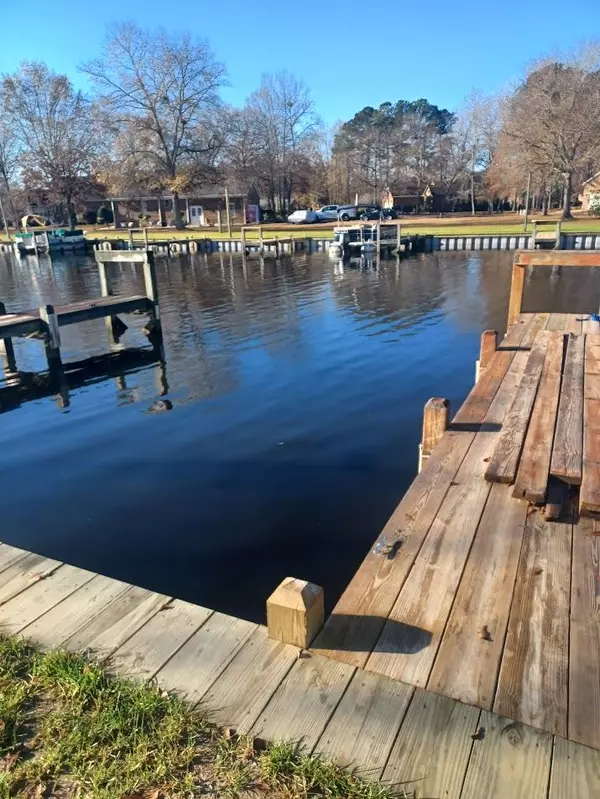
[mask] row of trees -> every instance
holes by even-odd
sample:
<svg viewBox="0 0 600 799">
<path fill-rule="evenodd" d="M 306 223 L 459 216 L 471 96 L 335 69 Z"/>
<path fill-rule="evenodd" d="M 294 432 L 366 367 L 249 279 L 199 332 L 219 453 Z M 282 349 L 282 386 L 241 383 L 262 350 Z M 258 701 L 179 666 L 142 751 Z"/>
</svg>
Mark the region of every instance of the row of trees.
<svg viewBox="0 0 600 799">
<path fill-rule="evenodd" d="M 148 32 L 129 22 L 110 28 L 101 56 L 79 67 L 92 86 L 91 97 L 76 89 L 66 76 L 56 74 L 44 63 L 24 63 L 16 73 L 3 76 L 0 91 L 0 193 L 13 220 L 34 196 L 43 196 L 61 207 L 72 224 L 81 200 L 92 191 L 135 198 L 169 191 L 176 198 L 208 183 L 235 183 L 244 190 L 252 190 L 271 207 L 285 212 L 292 204 L 352 201 L 356 193 L 378 202 L 383 189 L 418 198 L 432 185 L 452 207 L 467 202 L 473 213 L 482 201 L 492 209 L 520 203 L 530 174 L 537 203 L 544 209 L 560 195 L 564 215 L 569 216 L 573 193 L 600 163 L 600 63 L 598 47 L 589 47 L 567 58 L 549 60 L 532 67 L 514 90 L 499 98 L 473 94 L 456 113 L 422 100 L 383 103 L 378 109 L 367 107 L 329 132 L 316 114 L 307 86 L 286 72 L 263 76 L 262 83 L 241 108 L 226 107 L 219 94 L 226 81 L 226 68 L 216 59 L 207 42 L 162 31 Z"/>
</svg>

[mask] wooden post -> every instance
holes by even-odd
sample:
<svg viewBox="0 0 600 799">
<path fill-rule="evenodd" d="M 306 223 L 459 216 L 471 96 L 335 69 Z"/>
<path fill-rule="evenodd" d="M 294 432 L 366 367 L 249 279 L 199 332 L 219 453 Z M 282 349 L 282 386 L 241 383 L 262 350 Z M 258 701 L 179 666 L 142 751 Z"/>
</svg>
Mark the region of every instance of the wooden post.
<svg viewBox="0 0 600 799">
<path fill-rule="evenodd" d="M 260 224 L 258 229 L 259 239 L 259 243 L 260 253 L 262 254 L 264 250 L 263 237 L 263 232 L 262 227 Z"/>
<path fill-rule="evenodd" d="M 525 267 L 515 260 L 513 267 L 509 305 L 507 325 L 510 326 L 516 322 L 521 311 L 524 288 Z"/>
<path fill-rule="evenodd" d="M 296 646 L 302 649 L 308 648 L 324 624 L 324 593 L 321 587 L 303 580 L 288 577 L 279 585 L 267 600 L 267 620 L 268 636 L 273 639 Z"/>
<path fill-rule="evenodd" d="M 218 230 L 220 234 L 222 231 L 222 221 L 221 210 L 217 208 L 217 214 Z"/>
<path fill-rule="evenodd" d="M 154 254 L 150 250 L 146 255 L 143 266 L 145 289 L 146 295 L 152 304 L 150 312 L 150 321 L 144 330 L 148 336 L 158 342 L 162 337 L 156 273 L 154 258 Z"/>
<path fill-rule="evenodd" d="M 476 363 L 476 374 L 475 381 L 478 381 L 482 370 L 486 368 L 497 349 L 497 343 L 498 333 L 494 330 L 486 330 L 481 334 L 480 351 L 480 356 Z"/>
<path fill-rule="evenodd" d="M 186 195 L 185 199 L 186 213 L 186 220 L 188 225 L 191 224 L 190 208 L 189 203 L 189 199 Z"/>
<path fill-rule="evenodd" d="M 241 231 L 241 240 L 242 252 L 245 256 L 246 246 L 246 231 L 244 226 L 242 226 Z"/>
<path fill-rule="evenodd" d="M 442 437 L 448 426 L 450 410 L 450 403 L 448 399 L 440 398 L 431 398 L 426 403 L 424 409 L 422 436 L 422 440 L 419 446 L 419 465 L 418 469 L 419 473 L 430 456 L 433 449 Z"/>
<path fill-rule="evenodd" d="M 530 246 L 529 248 L 535 250 L 536 248 L 537 223 L 535 219 L 532 223 L 532 230 Z"/>
<path fill-rule="evenodd" d="M 108 316 L 104 318 L 110 345 L 113 346 L 118 344 L 121 337 L 128 328 L 126 324 L 116 316 Z M 113 292 L 111 279 L 107 271 L 107 266 L 97 254 L 96 258 L 98 266 L 101 292 L 101 295 L 105 297 L 112 296 Z"/>
<path fill-rule="evenodd" d="M 225 186 L 225 192 L 226 214 L 226 219 L 228 232 L 228 236 L 231 240 L 232 233 L 231 226 L 230 210 L 229 203 L 229 195 L 228 188 L 229 187 Z"/>
<path fill-rule="evenodd" d="M 131 228 L 129 228 L 128 231 L 129 250 L 131 251 L 134 249 L 133 236 L 133 232 Z"/>
<path fill-rule="evenodd" d="M 279 238 L 276 234 L 275 236 L 275 240 L 276 256 L 278 258 L 280 254 L 280 247 Z"/>
<path fill-rule="evenodd" d="M 2 364 L 5 376 L 8 376 L 17 372 L 16 362 L 12 340 L 10 337 L 5 339 L 0 339 L 0 361 Z M 6 314 L 5 304 L 0 301 L 0 317 Z"/>
<path fill-rule="evenodd" d="M 401 250 L 401 225 L 402 224 L 398 223 L 397 228 L 397 254 L 400 254 Z"/>
<path fill-rule="evenodd" d="M 562 243 L 561 224 L 561 220 L 559 219 L 556 226 L 555 245 L 554 249 L 562 249 Z"/>
<path fill-rule="evenodd" d="M 110 200 L 111 205 L 111 209 L 113 217 L 113 227 L 114 229 L 118 229 L 118 223 L 116 206 L 114 200 Z"/>
<path fill-rule="evenodd" d="M 379 219 L 376 224 L 377 243 L 376 247 L 376 251 L 378 256 L 380 255 L 381 241 L 381 222 Z"/>
<path fill-rule="evenodd" d="M 39 310 L 40 318 L 45 324 L 44 339 L 45 349 L 49 370 L 50 372 L 54 372 L 62 367 L 60 351 L 60 334 L 58 320 L 53 305 L 42 305 Z"/>
<path fill-rule="evenodd" d="M 143 229 L 144 241 L 144 247 L 146 251 L 149 249 L 148 229 L 145 225 Z"/>
</svg>

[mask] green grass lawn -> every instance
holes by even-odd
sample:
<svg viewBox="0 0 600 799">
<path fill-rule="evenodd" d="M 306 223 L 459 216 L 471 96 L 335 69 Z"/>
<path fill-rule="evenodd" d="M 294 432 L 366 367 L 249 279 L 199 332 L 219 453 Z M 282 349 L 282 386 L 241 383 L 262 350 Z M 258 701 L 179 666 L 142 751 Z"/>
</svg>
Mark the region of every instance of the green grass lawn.
<svg viewBox="0 0 600 799">
<path fill-rule="evenodd" d="M 292 744 L 259 745 L 247 737 L 228 737 L 216 729 L 198 710 L 152 685 L 113 678 L 89 659 L 62 651 L 43 653 L 18 638 L 0 636 L 0 799 L 15 797 L 43 797 L 111 799 L 167 799 L 198 797 L 233 797 L 255 794 L 268 799 L 389 799 L 407 794 L 376 782 L 369 782 L 319 757 L 306 755 Z"/>
<path fill-rule="evenodd" d="M 468 217 L 458 220 L 443 222 L 436 216 L 424 222 L 422 217 L 414 220 L 408 219 L 398 220 L 404 234 L 456 236 L 487 235 L 516 235 L 523 232 L 523 219 L 513 214 L 504 216 L 498 223 L 489 220 L 471 223 Z M 263 225 L 263 238 L 302 238 L 306 237 L 327 239 L 333 237 L 333 223 L 329 225 L 310 225 L 298 226 L 285 224 Z M 148 240 L 207 239 L 228 239 L 227 230 L 220 232 L 216 228 L 176 230 L 172 228 L 148 228 Z M 587 232 L 600 234 L 600 219 L 592 218 L 577 218 L 562 223 L 563 232 Z M 92 239 L 128 240 L 128 230 L 99 229 L 83 225 L 87 238 Z M 554 233 L 557 219 L 536 219 L 538 233 Z M 254 227 L 246 231 L 246 239 L 256 240 L 259 236 L 258 229 Z M 143 241 L 143 233 L 136 229 L 133 234 L 136 241 Z M 233 227 L 232 238 L 239 239 L 241 235 L 240 229 Z M 6 241 L 6 234 L 0 234 L 0 241 Z M 531 221 L 528 226 L 528 233 L 532 230 Z"/>
</svg>

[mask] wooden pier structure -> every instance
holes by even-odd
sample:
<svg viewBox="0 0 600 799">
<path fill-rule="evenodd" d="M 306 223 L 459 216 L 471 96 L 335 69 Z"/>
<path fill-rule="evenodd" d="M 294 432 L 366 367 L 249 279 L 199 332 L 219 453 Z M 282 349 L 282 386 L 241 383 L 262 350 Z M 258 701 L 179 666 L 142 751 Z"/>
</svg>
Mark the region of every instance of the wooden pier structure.
<svg viewBox="0 0 600 799">
<path fill-rule="evenodd" d="M 235 618 L 2 544 L 0 548 L 0 631 L 27 636 L 42 647 L 87 650 L 120 675 L 151 680 L 197 704 L 219 725 L 268 741 L 291 740 L 359 770 L 364 776 L 394 782 L 417 799 L 592 799 L 600 795 L 600 519 L 582 513 L 586 474 L 594 497 L 600 463 L 598 427 L 600 322 L 586 314 L 521 313 L 522 269 L 552 265 L 550 252 L 516 254 L 508 331 L 500 342 L 493 330 L 483 334 L 476 384 L 451 421 L 447 400 L 428 402 L 418 474 L 324 625 L 322 590 L 312 584 L 288 578 L 268 597 L 266 626 Z M 600 266 L 600 255 L 568 254 L 552 254 L 563 265 Z"/>
<path fill-rule="evenodd" d="M 100 277 L 101 297 L 73 303 L 63 306 L 43 305 L 38 309 L 23 311 L 8 311 L 4 304 L 0 302 L 0 361 L 7 376 L 17 374 L 18 370 L 12 339 L 19 337 L 37 337 L 43 341 L 50 374 L 62 368 L 60 328 L 85 321 L 102 318 L 106 319 L 109 342 L 111 347 L 119 343 L 121 337 L 127 329 L 127 325 L 119 318 L 118 314 L 144 313 L 150 317 L 145 332 L 154 346 L 160 347 L 162 340 L 160 324 L 160 315 L 154 257 L 152 251 L 134 252 L 115 251 L 111 252 L 98 251 L 95 255 Z M 123 261 L 140 264 L 144 273 L 145 295 L 114 295 L 109 270 L 110 264 Z"/>
</svg>

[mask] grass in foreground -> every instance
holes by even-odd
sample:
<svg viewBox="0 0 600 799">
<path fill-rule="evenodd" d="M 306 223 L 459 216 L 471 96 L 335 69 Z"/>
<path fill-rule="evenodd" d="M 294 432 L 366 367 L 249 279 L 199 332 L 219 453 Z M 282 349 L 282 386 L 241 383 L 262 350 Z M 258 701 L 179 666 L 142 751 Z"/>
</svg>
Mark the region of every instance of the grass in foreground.
<svg viewBox="0 0 600 799">
<path fill-rule="evenodd" d="M 41 653 L 27 643 L 11 637 L 0 637 L 0 799 L 15 797 L 97 797 L 101 799 L 167 799 L 171 797 L 221 796 L 234 797 L 256 793 L 267 799 L 314 797 L 326 799 L 386 799 L 406 795 L 389 786 L 365 780 L 319 757 L 306 755 L 292 744 L 273 744 L 257 752 L 250 737 L 225 737 L 195 709 L 151 685 L 144 685 L 113 678 L 87 658 L 60 651 Z"/>
</svg>

